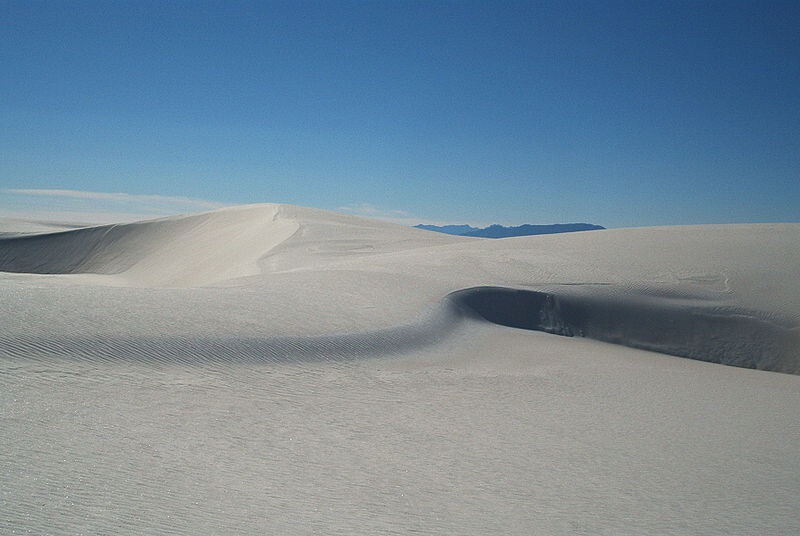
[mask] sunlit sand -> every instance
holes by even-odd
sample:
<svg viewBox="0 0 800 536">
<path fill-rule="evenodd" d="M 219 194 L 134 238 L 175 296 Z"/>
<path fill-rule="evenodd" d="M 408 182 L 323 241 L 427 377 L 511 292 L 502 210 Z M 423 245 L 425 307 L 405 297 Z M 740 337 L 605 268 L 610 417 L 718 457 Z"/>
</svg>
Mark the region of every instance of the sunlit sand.
<svg viewBox="0 0 800 536">
<path fill-rule="evenodd" d="M 88 533 L 487 534 L 787 534 L 799 532 L 800 446 L 800 224 L 736 225 L 624 229 L 493 240 L 449 236 L 378 221 L 287 205 L 248 205 L 188 216 L 62 231 L 40 224 L 2 221 L 0 244 L 0 412 L 0 530 L 60 534 Z"/>
</svg>

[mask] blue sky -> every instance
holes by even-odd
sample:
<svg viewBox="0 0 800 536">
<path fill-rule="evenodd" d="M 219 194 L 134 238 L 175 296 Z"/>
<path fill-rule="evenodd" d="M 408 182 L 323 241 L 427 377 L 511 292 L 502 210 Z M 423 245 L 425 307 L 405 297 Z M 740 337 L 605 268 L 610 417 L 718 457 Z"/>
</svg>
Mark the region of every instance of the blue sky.
<svg viewBox="0 0 800 536">
<path fill-rule="evenodd" d="M 4 0 L 0 5 L 0 215 L 61 213 L 72 210 L 130 213 L 207 208 L 224 204 L 282 202 L 408 221 L 521 224 L 585 221 L 613 227 L 673 224 L 800 221 L 800 2 L 412 2 L 56 1 Z"/>
</svg>

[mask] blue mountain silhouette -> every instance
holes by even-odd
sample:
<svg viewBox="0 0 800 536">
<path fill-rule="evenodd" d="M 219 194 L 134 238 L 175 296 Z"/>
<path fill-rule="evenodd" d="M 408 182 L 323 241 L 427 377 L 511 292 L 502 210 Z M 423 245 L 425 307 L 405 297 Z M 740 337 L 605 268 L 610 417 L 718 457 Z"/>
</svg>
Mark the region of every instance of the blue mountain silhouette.
<svg viewBox="0 0 800 536">
<path fill-rule="evenodd" d="M 536 225 L 526 224 L 518 226 L 507 227 L 496 224 L 483 228 L 478 228 L 467 225 L 452 225 L 440 226 L 419 224 L 415 226 L 417 228 L 437 232 L 454 235 L 488 238 L 504 238 L 508 237 L 563 233 L 581 231 L 606 229 L 598 225 L 583 223 L 568 223 L 566 224 Z"/>
</svg>

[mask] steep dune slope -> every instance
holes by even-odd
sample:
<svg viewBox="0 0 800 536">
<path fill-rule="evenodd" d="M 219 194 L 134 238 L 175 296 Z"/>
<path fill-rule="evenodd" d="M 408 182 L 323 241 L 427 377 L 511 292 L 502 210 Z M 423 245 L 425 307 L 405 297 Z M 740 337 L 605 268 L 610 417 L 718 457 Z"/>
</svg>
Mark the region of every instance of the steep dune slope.
<svg viewBox="0 0 800 536">
<path fill-rule="evenodd" d="M 298 228 L 297 224 L 278 217 L 279 207 L 273 204 L 220 210 L 210 213 L 174 217 L 135 223 L 92 227 L 56 233 L 8 238 L 0 241 L 0 271 L 46 274 L 88 274 L 117 275 L 109 283 L 139 285 L 185 286 L 199 285 L 258 273 L 257 261 L 270 249 L 290 237 Z"/>
<path fill-rule="evenodd" d="M 67 231 L 0 238 L 0 271 L 19 273 L 62 275 L 88 274 L 113 275 L 118 277 L 94 280 L 102 284 L 182 287 L 207 285 L 262 273 L 259 263 L 270 251 L 296 234 L 316 242 L 316 247 L 302 247 L 300 265 L 310 267 L 319 255 L 326 258 L 361 252 L 400 251 L 426 243 L 452 243 L 454 238 L 431 238 L 428 233 L 398 225 L 312 209 L 276 204 L 260 204 L 227 208 L 211 212 L 124 224 L 89 227 Z M 263 270 L 274 270 L 277 266 L 266 261 Z"/>
</svg>

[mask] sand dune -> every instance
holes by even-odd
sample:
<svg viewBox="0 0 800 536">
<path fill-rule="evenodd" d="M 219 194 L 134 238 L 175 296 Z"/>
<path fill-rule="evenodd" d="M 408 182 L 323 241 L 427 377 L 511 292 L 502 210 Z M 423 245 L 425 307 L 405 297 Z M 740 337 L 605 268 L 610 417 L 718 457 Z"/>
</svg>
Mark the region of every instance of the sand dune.
<svg viewBox="0 0 800 536">
<path fill-rule="evenodd" d="M 717 363 L 784 372 L 800 373 L 798 308 L 751 309 L 746 299 L 749 288 L 731 289 L 731 273 L 758 288 L 766 282 L 746 263 L 754 263 L 749 249 L 766 247 L 766 236 L 736 242 L 739 251 L 720 262 L 716 272 L 692 275 L 692 261 L 683 261 L 682 272 L 669 272 L 669 280 L 643 286 L 655 275 L 663 278 L 664 272 L 641 270 L 633 278 L 629 267 L 613 267 L 613 259 L 622 248 L 636 252 L 636 231 L 615 233 L 613 240 L 591 256 L 577 250 L 555 264 L 547 257 L 544 264 L 560 275 L 585 279 L 579 283 L 554 286 L 547 277 L 527 276 L 517 263 L 534 264 L 540 255 L 537 239 L 524 239 L 489 248 L 482 242 L 449 238 L 404 227 L 298 207 L 271 205 L 255 205 L 137 223 L 93 227 L 54 233 L 6 238 L 0 244 L 0 271 L 55 275 L 102 274 L 91 281 L 98 284 L 149 287 L 186 287 L 229 284 L 250 276 L 247 284 L 254 285 L 254 277 L 293 271 L 333 272 L 344 269 L 367 273 L 373 265 L 392 272 L 391 261 L 401 265 L 400 272 L 414 273 L 417 264 L 432 281 L 475 282 L 493 272 L 491 283 L 510 283 L 538 290 L 492 287 L 452 289 L 438 284 L 448 292 L 420 292 L 428 300 L 438 299 L 477 312 L 477 317 L 506 326 L 588 338 Z M 62 354 L 94 353 L 109 356 L 147 354 L 146 347 L 152 345 L 151 353 L 193 357 L 280 355 L 292 348 L 295 355 L 347 354 L 352 336 L 353 355 L 416 345 L 413 340 L 432 340 L 430 325 L 451 325 L 456 318 L 429 318 L 409 319 L 403 326 L 353 334 L 334 333 L 325 338 L 298 337 L 281 339 L 279 334 L 243 342 L 233 325 L 223 338 L 183 340 L 167 335 L 157 343 L 144 337 L 138 344 L 134 335 L 100 344 L 94 337 L 64 339 Z M 705 229 L 672 229 L 666 239 L 699 241 L 712 255 L 717 243 L 697 239 Z M 791 272 L 793 258 L 760 260 L 762 271 Z M 637 240 L 644 251 L 665 238 L 663 228 Z M 780 246 L 797 234 L 794 226 L 773 227 Z M 730 238 L 758 228 L 711 229 Z M 406 334 L 404 343 L 386 341 L 393 328 Z M 17 343 L 10 339 L 0 351 L 15 352 Z M 392 308 L 393 294 L 406 288 L 387 292 L 386 308 Z M 577 262 L 593 265 L 594 273 L 576 268 Z M 41 348 L 59 348 L 51 336 Z M 445 264 L 438 262 L 437 248 L 444 250 Z M 787 290 L 772 282 L 784 301 Z M 603 236 L 583 233 L 585 241 Z M 335 313 L 348 314 L 344 302 Z M 360 350 L 372 339 L 367 352 Z M 559 236 L 555 244 L 568 241 Z M 302 300 L 302 288 L 295 297 Z"/>
<path fill-rule="evenodd" d="M 756 311 L 698 304 L 684 298 L 677 300 L 662 296 L 655 300 L 630 293 L 626 296 L 598 292 L 579 294 L 573 292 L 557 293 L 497 287 L 477 287 L 455 292 L 444 299 L 441 306 L 408 324 L 374 331 L 312 336 L 245 336 L 235 333 L 213 337 L 199 335 L 188 337 L 177 334 L 153 336 L 79 336 L 65 337 L 57 335 L 26 337 L 0 335 L 0 357 L 24 357 L 30 355 L 95 360 L 164 360 L 192 365 L 210 362 L 242 362 L 261 363 L 306 360 L 334 360 L 399 354 L 439 343 L 462 323 L 478 319 L 505 326 L 571 337 L 583 337 L 666 354 L 733 366 L 796 374 L 800 374 L 800 344 L 797 327 L 784 319 Z"/>
<path fill-rule="evenodd" d="M 631 291 L 621 295 L 612 289 L 592 289 L 592 293 L 558 293 L 491 287 L 465 289 L 454 296 L 456 301 L 486 320 L 510 327 L 535 330 L 566 336 L 579 336 L 672 355 L 729 365 L 796 374 L 800 373 L 800 342 L 797 325 L 774 314 L 722 306 L 683 296 L 677 298 L 667 295 L 652 296 Z"/>
<path fill-rule="evenodd" d="M 296 224 L 286 220 L 278 220 L 278 206 L 261 206 L 229 209 L 209 213 L 126 224 L 98 226 L 47 234 L 42 234 L 5 239 L 0 250 L 0 266 L 4 271 L 45 274 L 125 274 L 116 281 L 132 284 L 197 285 L 258 273 L 256 262 L 271 249 L 291 236 L 297 229 Z"/>
<path fill-rule="evenodd" d="M 4 431 L 0 452 L 3 477 L 0 528 L 5 531 L 195 533 L 239 532 L 352 533 L 685 534 L 784 534 L 800 531 L 796 516 L 800 393 L 800 224 L 623 229 L 489 241 L 439 234 L 371 220 L 286 205 L 250 205 L 201 214 L 55 232 L 0 234 L 0 370 Z"/>
</svg>

